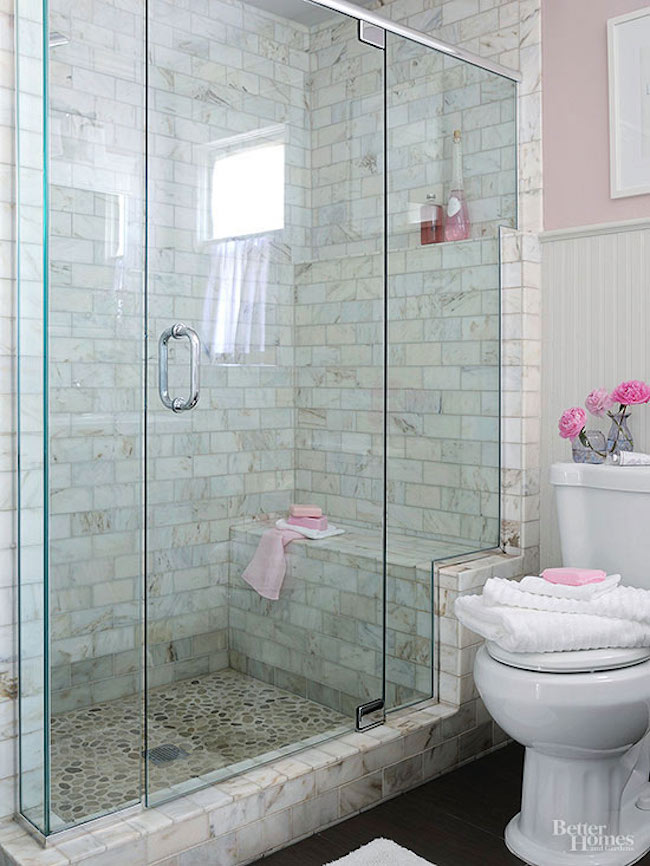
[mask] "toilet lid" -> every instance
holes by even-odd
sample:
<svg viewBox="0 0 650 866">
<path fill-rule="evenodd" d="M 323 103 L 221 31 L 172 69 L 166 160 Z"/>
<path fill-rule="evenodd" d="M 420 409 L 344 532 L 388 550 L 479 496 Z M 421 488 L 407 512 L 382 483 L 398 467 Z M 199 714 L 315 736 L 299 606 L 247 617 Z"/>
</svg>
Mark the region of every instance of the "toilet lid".
<svg viewBox="0 0 650 866">
<path fill-rule="evenodd" d="M 487 649 L 492 658 L 509 666 L 531 671 L 558 673 L 576 673 L 619 669 L 639 664 L 650 659 L 650 647 L 638 648 L 611 648 L 542 653 L 524 653 L 510 652 L 491 642 L 487 642 Z"/>
</svg>

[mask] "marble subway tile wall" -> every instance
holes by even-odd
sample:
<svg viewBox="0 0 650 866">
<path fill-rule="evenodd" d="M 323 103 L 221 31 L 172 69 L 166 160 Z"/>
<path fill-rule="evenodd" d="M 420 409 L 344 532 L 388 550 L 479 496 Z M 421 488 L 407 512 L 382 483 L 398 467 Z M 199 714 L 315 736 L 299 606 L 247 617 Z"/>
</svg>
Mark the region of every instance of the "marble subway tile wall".
<svg viewBox="0 0 650 866">
<path fill-rule="evenodd" d="M 302 501 L 316 500 L 333 519 L 356 522 L 377 529 L 377 544 L 382 521 L 383 483 L 383 299 L 384 291 L 383 160 L 384 96 L 383 52 L 359 41 L 351 21 L 314 27 L 310 55 L 310 86 L 312 138 L 312 197 L 311 258 L 296 271 L 296 497 Z"/>
<path fill-rule="evenodd" d="M 446 542 L 448 556 L 482 547 L 499 546 L 499 397 L 498 244 L 492 239 L 454 243 L 425 255 L 433 270 L 421 271 L 423 256 L 408 252 L 392 253 L 389 260 L 399 275 L 389 277 L 391 332 L 397 334 L 397 343 L 389 346 L 390 369 L 389 414 L 388 507 L 389 544 L 391 532 L 411 532 Z"/>
</svg>

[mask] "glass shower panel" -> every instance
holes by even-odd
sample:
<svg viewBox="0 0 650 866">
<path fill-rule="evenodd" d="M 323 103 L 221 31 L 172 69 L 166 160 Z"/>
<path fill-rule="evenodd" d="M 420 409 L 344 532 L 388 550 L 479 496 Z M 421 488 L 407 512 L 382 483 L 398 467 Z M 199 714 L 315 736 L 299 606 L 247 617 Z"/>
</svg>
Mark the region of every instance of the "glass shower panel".
<svg viewBox="0 0 650 866">
<path fill-rule="evenodd" d="M 45 392 L 43 326 L 44 308 L 44 204 L 43 197 L 44 135 L 42 63 L 43 59 L 43 13 L 37 5 L 20 2 L 16 6 L 17 84 L 17 240 L 18 318 L 17 350 L 18 398 L 17 415 L 19 449 L 18 482 L 18 555 L 20 644 L 19 648 L 20 752 L 20 809 L 23 815 L 44 833 L 49 829 L 48 756 L 46 746 L 48 709 L 46 624 L 45 467 L 44 398 Z"/>
<path fill-rule="evenodd" d="M 499 545 L 500 425 L 500 297 L 499 226 L 516 226 L 515 102 L 516 83 L 395 34 L 387 33 L 388 310 L 387 481 L 387 707 L 395 707 L 433 694 L 434 636 L 444 673 L 446 635 L 433 636 L 433 565 L 438 561 Z M 428 243 L 421 231 L 423 205 L 440 204 L 447 222 L 454 207 L 446 208 L 452 187 L 452 152 L 455 130 L 460 136 L 464 185 L 471 227 L 466 240 Z"/>
<path fill-rule="evenodd" d="M 155 802 L 300 748 L 353 724 L 355 706 L 381 696 L 383 588 L 381 570 L 382 467 L 383 127 L 383 54 L 357 41 L 357 22 L 299 2 L 281 17 L 270 4 L 192 0 L 182 8 L 156 0 L 149 5 L 149 188 L 148 359 L 147 768 L 149 801 Z M 274 528 L 293 502 L 316 503 L 347 534 L 320 541 L 292 540 L 286 552 L 287 574 L 275 601 L 259 593 L 242 577 L 263 536 L 266 547 L 260 578 L 273 580 L 267 561 L 277 555 L 282 570 L 284 539 Z M 190 369 L 198 368 L 196 395 Z"/>
<path fill-rule="evenodd" d="M 49 2 L 47 73 L 47 342 L 48 554 L 51 805 L 52 830 L 141 800 L 142 748 L 142 593 L 144 518 L 143 414 L 144 400 L 144 1 L 120 8 L 95 0 L 81 4 L 64 0 Z"/>
</svg>

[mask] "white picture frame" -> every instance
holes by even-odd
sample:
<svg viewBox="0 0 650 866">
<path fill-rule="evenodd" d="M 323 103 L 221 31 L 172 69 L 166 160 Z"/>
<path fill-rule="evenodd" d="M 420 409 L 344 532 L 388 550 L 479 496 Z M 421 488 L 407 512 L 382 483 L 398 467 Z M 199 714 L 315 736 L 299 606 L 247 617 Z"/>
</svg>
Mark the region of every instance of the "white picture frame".
<svg viewBox="0 0 650 866">
<path fill-rule="evenodd" d="M 613 199 L 650 193 L 650 6 L 607 20 L 608 41 L 609 107 L 610 133 L 610 194 Z"/>
</svg>

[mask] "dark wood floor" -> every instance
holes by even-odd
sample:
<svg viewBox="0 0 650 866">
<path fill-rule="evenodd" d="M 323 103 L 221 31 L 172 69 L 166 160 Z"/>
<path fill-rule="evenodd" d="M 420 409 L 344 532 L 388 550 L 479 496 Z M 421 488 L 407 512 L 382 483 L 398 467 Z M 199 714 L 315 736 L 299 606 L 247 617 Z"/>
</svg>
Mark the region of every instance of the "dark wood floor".
<svg viewBox="0 0 650 866">
<path fill-rule="evenodd" d="M 517 745 L 512 745 L 372 809 L 257 862 L 254 866 L 322 866 L 381 836 L 390 839 L 439 866 L 521 866 L 522 861 L 507 851 L 503 839 L 503 832 L 508 820 L 519 811 L 523 755 L 523 749 Z M 650 854 L 639 861 L 638 866 L 650 866 Z"/>
</svg>

